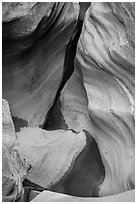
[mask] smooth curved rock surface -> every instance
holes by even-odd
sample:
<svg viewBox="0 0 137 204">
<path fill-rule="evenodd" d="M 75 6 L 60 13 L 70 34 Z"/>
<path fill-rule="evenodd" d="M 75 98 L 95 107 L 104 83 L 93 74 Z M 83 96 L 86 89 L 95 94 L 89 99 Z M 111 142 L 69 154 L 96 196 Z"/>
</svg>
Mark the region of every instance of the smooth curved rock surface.
<svg viewBox="0 0 137 204">
<path fill-rule="evenodd" d="M 83 28 L 78 46 L 75 64 L 77 69 L 82 69 L 84 84 L 87 93 L 88 107 L 88 111 L 91 121 L 92 133 L 98 145 L 105 169 L 105 178 L 100 188 L 100 196 L 115 194 L 134 188 L 134 150 L 135 146 L 134 129 L 134 56 L 134 3 L 105 3 L 92 3 L 86 14 Z"/>
<path fill-rule="evenodd" d="M 134 36 L 135 26 L 135 4 L 131 2 L 116 2 L 104 3 L 92 2 L 88 9 L 89 3 L 81 3 L 79 8 L 78 4 L 68 3 L 43 3 L 12 3 L 3 5 L 3 97 L 9 101 L 12 116 L 16 132 L 19 132 L 16 137 L 12 121 L 12 136 L 16 138 L 16 144 L 14 145 L 13 150 L 17 150 L 22 162 L 24 158 L 31 167 L 30 171 L 23 177 L 22 182 L 33 182 L 26 184 L 33 189 L 33 186 L 38 185 L 39 189 L 38 193 L 46 189 L 54 191 L 52 192 L 45 191 L 36 198 L 36 201 L 69 201 L 73 202 L 78 201 L 96 202 L 119 201 L 134 201 L 135 175 L 134 169 L 135 159 L 134 151 L 135 147 L 134 122 L 135 118 L 134 114 L 135 62 L 135 40 Z M 32 191 L 30 200 L 38 194 Z M 79 198 L 82 197 L 88 197 L 98 196 L 102 198 Z M 6 134 L 9 136 L 8 129 L 5 129 Z M 7 121 L 11 120 L 9 115 Z M 30 127 L 20 129 L 25 126 Z"/>
<path fill-rule="evenodd" d="M 17 135 L 18 139 L 17 143 L 14 145 L 13 149 L 18 150 L 18 151 L 23 161 L 25 157 L 26 162 L 32 167 L 26 177 L 26 178 L 32 182 L 46 189 L 49 189 L 60 180 L 69 169 L 73 164 L 76 158 L 82 150 L 86 144 L 86 138 L 84 132 L 77 134 L 70 131 L 59 130 L 55 131 L 46 131 L 39 128 L 31 128 L 23 128 Z"/>
<path fill-rule="evenodd" d="M 62 78 L 64 62 L 65 50 L 67 44 L 73 31 L 76 20 L 76 16 L 73 5 L 72 3 L 38 3 L 33 6 L 24 17 L 17 13 L 17 16 L 15 22 L 10 15 L 10 21 L 3 22 L 3 77 L 2 75 L 3 83 L 3 98 L 6 98 L 10 103 L 11 111 L 13 116 L 27 121 L 28 125 L 39 126 L 44 122 L 45 116 L 52 105 L 59 85 Z"/>
<path fill-rule="evenodd" d="M 86 14 L 80 39 L 78 45 L 75 63 L 75 68 L 74 72 L 62 91 L 60 99 L 61 103 L 61 107 L 60 109 L 66 124 L 69 128 L 78 132 L 85 128 L 92 134 L 98 145 L 99 149 L 105 169 L 105 178 L 100 187 L 99 195 L 103 196 L 120 193 L 134 188 L 134 156 L 135 141 L 134 134 L 134 31 L 130 34 L 128 33 L 128 24 L 134 28 L 134 3 L 92 3 Z M 121 12 L 121 18 L 118 14 L 118 8 Z"/>
<path fill-rule="evenodd" d="M 80 198 L 72 196 L 56 193 L 54 193 L 50 191 L 44 191 L 34 198 L 31 202 L 134 202 L 135 198 L 135 192 L 133 189 L 132 191 L 128 191 L 124 193 L 119 194 L 111 196 L 109 196 L 98 198 Z"/>
</svg>

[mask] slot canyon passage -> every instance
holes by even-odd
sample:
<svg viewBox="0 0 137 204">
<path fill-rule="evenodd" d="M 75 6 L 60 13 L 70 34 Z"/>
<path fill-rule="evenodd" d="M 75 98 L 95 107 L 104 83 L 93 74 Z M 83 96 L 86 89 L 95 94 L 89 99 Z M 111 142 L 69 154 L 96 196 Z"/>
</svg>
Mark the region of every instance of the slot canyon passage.
<svg viewBox="0 0 137 204">
<path fill-rule="evenodd" d="M 2 2 L 2 9 L 2 131 L 2 201 L 7 202 L 49 202 L 103 202 L 134 201 L 135 177 L 135 152 L 135 125 L 134 104 L 135 46 L 135 3 L 129 2 L 80 2 L 37 2 Z"/>
</svg>

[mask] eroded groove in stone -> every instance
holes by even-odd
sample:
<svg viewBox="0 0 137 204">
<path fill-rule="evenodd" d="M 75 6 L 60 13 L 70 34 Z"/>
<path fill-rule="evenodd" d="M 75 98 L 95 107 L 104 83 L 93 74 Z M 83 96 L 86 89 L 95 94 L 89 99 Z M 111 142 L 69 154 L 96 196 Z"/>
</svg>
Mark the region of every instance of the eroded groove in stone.
<svg viewBox="0 0 137 204">
<path fill-rule="evenodd" d="M 67 82 L 73 73 L 74 71 L 74 61 L 76 53 L 77 45 L 81 33 L 83 22 L 83 21 L 85 13 L 82 13 L 82 7 L 79 12 L 79 18 L 78 18 L 76 27 L 74 31 L 66 48 L 64 62 L 64 67 L 63 71 L 62 80 L 61 81 L 58 89 L 56 95 L 54 102 L 51 108 L 47 114 L 46 117 L 44 124 L 42 125 L 43 127 L 43 129 L 50 129 L 49 121 L 52 125 L 54 123 L 51 118 L 53 118 L 55 114 L 55 110 L 60 108 L 55 104 L 58 103 L 60 103 L 60 98 L 59 100 L 60 94 L 60 93 Z M 60 118 L 62 118 L 62 116 L 60 113 Z M 88 7 L 90 5 L 87 5 L 87 9 Z M 87 4 L 89 3 L 85 3 L 83 4 Z M 58 99 L 58 102 L 57 101 Z M 64 122 L 65 124 L 65 121 Z"/>
<path fill-rule="evenodd" d="M 11 30 L 3 34 L 3 82 L 3 97 L 7 99 L 10 103 L 12 114 L 14 116 L 22 119 L 28 122 L 28 125 L 33 125 L 37 126 L 41 125 L 44 120 L 44 118 L 54 101 L 56 93 L 62 77 L 65 52 L 66 46 L 69 41 L 75 25 L 76 19 L 72 3 L 50 3 L 47 2 L 43 3 L 39 3 L 35 5 L 35 11 L 33 14 L 33 9 L 29 11 L 25 17 L 20 16 L 15 20 L 10 19 L 7 23 L 3 21 L 3 33 L 6 28 Z M 25 31 L 28 25 L 29 30 Z M 34 25 L 37 21 L 38 26 Z M 33 33 L 29 31 L 33 29 Z M 20 31 L 20 25 L 22 28 Z"/>
<path fill-rule="evenodd" d="M 64 66 L 62 78 L 58 89 L 56 95 L 54 102 L 52 106 L 48 112 L 46 116 L 45 120 L 42 126 L 44 130 L 45 129 L 48 130 L 52 130 L 52 128 L 56 129 L 59 128 L 64 129 L 68 129 L 68 127 L 61 112 L 60 107 L 61 109 L 60 100 L 60 94 L 65 85 L 70 78 L 74 71 L 74 62 L 77 48 L 77 44 L 82 30 L 83 22 L 86 11 L 90 5 L 90 3 L 86 2 L 84 3 L 80 3 L 80 7 L 79 14 L 76 26 L 68 44 L 66 48 L 65 56 L 64 61 Z M 61 121 L 59 126 L 59 122 L 58 124 L 58 127 L 55 121 Z M 54 118 L 57 116 L 55 116 L 56 114 L 59 116 L 57 117 L 59 118 Z M 76 130 L 72 128 L 72 130 L 73 130 L 75 131 Z M 55 123 L 55 128 L 54 126 Z"/>
<path fill-rule="evenodd" d="M 133 201 L 135 184 L 135 174 L 134 170 L 135 158 L 134 152 L 135 148 L 134 99 L 134 75 L 135 41 L 134 37 L 135 5 L 130 2 L 103 2 L 81 3 L 78 7 L 72 3 L 53 2 L 25 3 L 3 3 L 3 97 L 9 101 L 4 101 L 3 112 L 3 177 L 3 201 L 31 201 L 36 195 L 36 201 L 43 199 L 42 201 L 109 201 Z"/>
<path fill-rule="evenodd" d="M 81 36 L 79 42 L 77 52 L 75 65 L 78 69 L 82 69 L 84 81 L 84 85 L 86 89 L 88 101 L 88 113 L 90 117 L 92 129 L 91 131 L 98 145 L 105 169 L 105 179 L 101 185 L 99 195 L 101 196 L 120 193 L 133 188 L 134 184 L 134 139 L 134 3 L 105 3 L 92 3 L 90 9 L 87 11 Z"/>
</svg>

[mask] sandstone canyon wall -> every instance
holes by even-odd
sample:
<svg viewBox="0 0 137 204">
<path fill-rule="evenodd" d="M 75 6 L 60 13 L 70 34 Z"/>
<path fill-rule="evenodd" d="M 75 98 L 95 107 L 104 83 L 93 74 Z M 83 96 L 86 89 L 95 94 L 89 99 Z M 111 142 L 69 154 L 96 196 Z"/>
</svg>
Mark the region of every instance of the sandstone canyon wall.
<svg viewBox="0 0 137 204">
<path fill-rule="evenodd" d="M 129 2 L 75 3 L 71 2 L 65 3 L 59 2 L 17 3 L 3 3 L 2 42 L 2 64 L 3 132 L 3 201 L 65 201 L 75 202 L 79 201 L 88 202 L 127 201 L 134 201 L 135 175 L 134 169 L 135 159 L 134 109 L 135 67 L 135 3 Z"/>
</svg>

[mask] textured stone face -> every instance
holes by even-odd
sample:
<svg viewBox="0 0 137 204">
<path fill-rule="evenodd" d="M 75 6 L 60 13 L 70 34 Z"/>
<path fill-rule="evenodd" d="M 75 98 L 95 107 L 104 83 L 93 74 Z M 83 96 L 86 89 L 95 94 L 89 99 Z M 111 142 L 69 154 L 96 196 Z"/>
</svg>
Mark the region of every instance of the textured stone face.
<svg viewBox="0 0 137 204">
<path fill-rule="evenodd" d="M 29 167 L 29 166 L 25 161 L 21 160 L 19 153 L 16 149 L 16 151 L 12 149 L 11 152 L 3 143 L 2 150 L 2 200 L 5 202 L 14 202 L 16 201 L 23 195 L 24 191 L 22 183 L 27 174 Z"/>
<path fill-rule="evenodd" d="M 2 198 L 4 202 L 10 202 L 15 201 L 19 199 L 23 193 L 24 189 L 23 188 L 22 183 L 27 174 L 29 167 L 28 163 L 25 162 L 25 160 L 21 160 L 18 150 L 13 150 L 13 148 L 17 141 L 16 133 L 15 132 L 14 125 L 12 120 L 8 102 L 6 100 L 2 99 L 2 147 Z"/>
<path fill-rule="evenodd" d="M 9 106 L 8 102 L 6 100 L 2 99 L 2 140 L 3 144 L 5 144 L 9 149 L 12 148 L 12 147 L 15 142 L 17 138 L 16 137 L 14 125 L 12 120 Z"/>
<path fill-rule="evenodd" d="M 26 159 L 27 163 L 31 164 L 31 168 L 26 178 L 32 182 L 47 189 L 48 189 L 60 180 L 68 170 L 74 162 L 75 159 L 79 154 L 82 150 L 86 144 L 86 138 L 84 133 L 75 134 L 70 131 L 59 130 L 55 131 L 49 131 L 43 130 L 39 128 L 23 128 L 18 135 L 18 141 L 13 149 L 18 150 L 22 158 L 22 160 Z"/>
<path fill-rule="evenodd" d="M 3 46 L 3 70 L 2 74 L 3 84 L 3 99 L 2 103 L 3 113 L 3 201 L 14 201 L 19 199 L 25 201 L 31 200 L 40 193 L 33 201 L 81 201 L 93 202 L 122 201 L 133 201 L 135 184 L 134 173 L 135 157 L 134 153 L 135 147 L 134 121 L 135 95 L 134 91 L 135 83 L 135 4 L 131 2 L 108 2 L 76 3 L 48 2 L 28 3 L 10 2 L 12 3 L 3 3 L 3 34 L 2 38 Z M 29 188 L 30 193 L 26 194 Z"/>
<path fill-rule="evenodd" d="M 34 125 L 39 126 L 44 122 L 45 116 L 50 108 L 54 100 L 57 89 L 62 78 L 63 69 L 64 63 L 65 49 L 68 43 L 76 21 L 76 15 L 72 3 L 37 3 L 27 12 L 25 9 L 26 15 L 16 13 L 16 6 L 15 8 L 16 18 L 15 22 L 10 15 L 8 21 L 3 22 L 3 89 L 3 98 L 6 98 L 10 103 L 12 114 L 15 117 L 23 120 L 30 125 Z"/>
<path fill-rule="evenodd" d="M 105 178 L 100 187 L 100 196 L 119 193 L 131 189 L 134 185 L 134 127 L 134 47 L 134 3 L 92 3 L 86 14 L 83 28 L 79 42 L 77 52 L 75 64 L 77 70 L 81 68 L 83 75 L 85 88 L 87 93 L 88 107 L 88 113 L 91 119 L 92 133 L 97 141 L 105 169 Z M 129 31 L 129 27 L 131 27 L 131 32 Z"/>
</svg>

